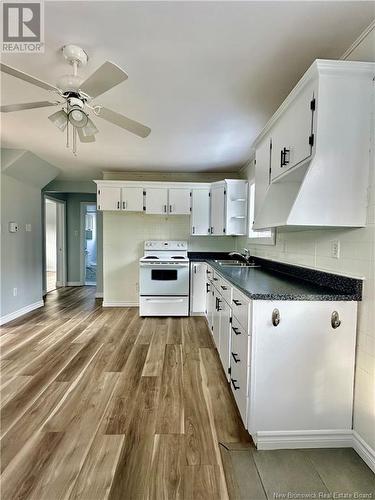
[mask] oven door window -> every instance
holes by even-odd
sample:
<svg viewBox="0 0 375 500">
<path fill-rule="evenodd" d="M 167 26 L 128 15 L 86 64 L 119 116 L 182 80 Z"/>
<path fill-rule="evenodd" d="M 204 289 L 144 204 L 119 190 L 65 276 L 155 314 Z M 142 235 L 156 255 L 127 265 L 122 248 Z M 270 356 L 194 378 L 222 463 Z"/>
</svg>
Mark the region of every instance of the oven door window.
<svg viewBox="0 0 375 500">
<path fill-rule="evenodd" d="M 177 281 L 178 277 L 177 273 L 178 275 L 177 269 L 152 269 L 151 272 L 151 280 L 154 281 Z"/>
</svg>

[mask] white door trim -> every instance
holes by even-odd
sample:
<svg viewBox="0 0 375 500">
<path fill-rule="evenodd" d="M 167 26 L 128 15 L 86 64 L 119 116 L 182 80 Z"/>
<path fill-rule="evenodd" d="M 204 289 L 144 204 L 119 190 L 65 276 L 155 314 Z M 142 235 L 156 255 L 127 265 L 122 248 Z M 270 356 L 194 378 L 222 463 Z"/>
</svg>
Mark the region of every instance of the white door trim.
<svg viewBox="0 0 375 500">
<path fill-rule="evenodd" d="M 43 200 L 42 220 L 43 226 L 43 295 L 47 294 L 46 287 L 46 251 L 45 247 L 46 241 L 46 236 L 45 200 L 48 199 L 56 204 L 56 286 L 67 286 L 66 241 L 66 201 L 55 198 L 51 195 L 44 193 Z M 58 251 L 60 247 L 62 251 Z"/>
<path fill-rule="evenodd" d="M 84 234 L 85 228 L 85 207 L 88 206 L 96 205 L 96 201 L 81 201 L 80 204 L 80 281 L 83 286 L 87 284 L 91 285 L 91 283 L 85 283 L 85 265 L 84 250 L 85 232 Z M 94 211 L 97 217 L 97 210 Z M 97 238 L 96 240 L 96 248 L 97 246 Z M 95 285 L 96 287 L 96 282 Z"/>
</svg>

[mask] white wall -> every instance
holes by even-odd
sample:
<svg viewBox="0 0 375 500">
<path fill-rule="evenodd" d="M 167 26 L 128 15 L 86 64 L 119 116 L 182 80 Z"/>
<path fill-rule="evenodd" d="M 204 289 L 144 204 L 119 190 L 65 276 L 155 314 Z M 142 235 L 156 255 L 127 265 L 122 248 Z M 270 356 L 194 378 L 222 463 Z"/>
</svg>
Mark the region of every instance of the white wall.
<svg viewBox="0 0 375 500">
<path fill-rule="evenodd" d="M 56 225 L 57 221 L 57 216 L 56 203 L 47 199 L 45 202 L 45 234 L 46 238 L 45 242 L 46 246 L 46 270 L 50 272 L 56 272 L 57 268 L 57 250 L 56 252 L 57 244 L 57 229 Z"/>
<path fill-rule="evenodd" d="M 138 287 L 139 259 L 143 254 L 143 244 L 145 240 L 161 240 L 165 239 L 188 240 L 189 251 L 228 251 L 233 250 L 235 243 L 233 237 L 190 237 L 190 216 L 166 216 L 148 215 L 140 213 L 128 214 L 112 212 L 103 212 L 103 266 L 104 302 L 117 302 L 138 303 Z"/>
<path fill-rule="evenodd" d="M 371 144 L 371 164 L 368 195 L 367 222 L 367 227 L 358 229 L 316 230 L 310 230 L 295 232 L 288 232 L 282 229 L 277 230 L 276 246 L 255 245 L 246 238 L 239 238 L 237 242 L 237 248 L 248 247 L 253 255 L 330 271 L 364 277 L 363 299 L 359 306 L 357 340 L 354 413 L 354 428 L 370 447 L 375 448 L 375 265 L 375 165 L 374 144 Z M 375 60 L 375 33 L 373 29 L 347 57 L 351 60 Z M 332 258 L 330 254 L 330 242 L 335 239 L 341 240 L 341 254 L 339 259 Z M 252 180 L 254 176 L 254 169 L 251 165 L 244 171 L 244 175 Z"/>
</svg>

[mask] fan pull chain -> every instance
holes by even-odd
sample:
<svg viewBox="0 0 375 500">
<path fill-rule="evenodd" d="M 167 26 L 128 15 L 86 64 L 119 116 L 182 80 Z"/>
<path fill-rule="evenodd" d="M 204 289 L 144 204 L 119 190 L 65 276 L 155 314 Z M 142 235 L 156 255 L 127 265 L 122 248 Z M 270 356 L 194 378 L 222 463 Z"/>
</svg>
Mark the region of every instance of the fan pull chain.
<svg viewBox="0 0 375 500">
<path fill-rule="evenodd" d="M 73 126 L 73 155 L 76 156 L 77 156 L 77 131 L 76 127 Z"/>
</svg>

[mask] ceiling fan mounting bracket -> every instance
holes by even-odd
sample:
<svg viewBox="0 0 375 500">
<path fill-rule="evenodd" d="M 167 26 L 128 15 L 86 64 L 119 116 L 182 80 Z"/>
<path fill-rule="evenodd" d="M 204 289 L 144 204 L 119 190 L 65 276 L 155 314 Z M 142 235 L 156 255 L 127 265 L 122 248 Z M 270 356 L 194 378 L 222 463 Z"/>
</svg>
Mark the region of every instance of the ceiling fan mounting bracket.
<svg viewBox="0 0 375 500">
<path fill-rule="evenodd" d="M 63 56 L 70 64 L 74 65 L 83 66 L 87 64 L 88 60 L 88 56 L 86 52 L 80 47 L 72 44 L 69 44 L 62 47 Z"/>
</svg>

